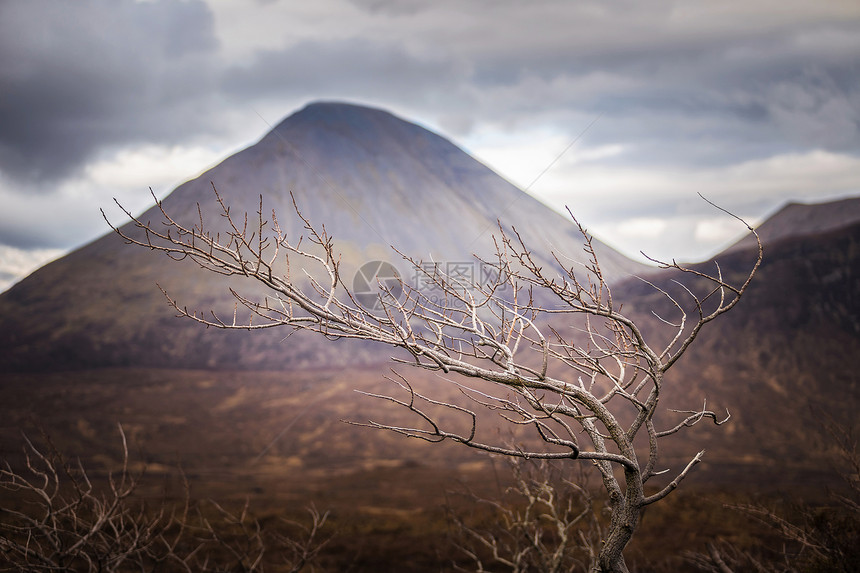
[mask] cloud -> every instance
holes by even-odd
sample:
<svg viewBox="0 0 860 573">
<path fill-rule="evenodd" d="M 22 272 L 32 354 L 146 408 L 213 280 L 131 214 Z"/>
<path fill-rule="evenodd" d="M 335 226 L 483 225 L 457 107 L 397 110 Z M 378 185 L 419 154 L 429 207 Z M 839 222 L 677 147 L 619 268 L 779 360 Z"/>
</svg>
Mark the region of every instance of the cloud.
<svg viewBox="0 0 860 573">
<path fill-rule="evenodd" d="M 151 141 L 168 142 L 211 131 L 206 102 L 212 83 L 206 57 L 217 48 L 210 11 L 201 1 L 176 2 L 160 1 L 147 2 L 92 0 L 71 3 L 46 0 L 27 2 L 5 2 L 0 5 L 0 124 L 0 171 L 10 177 L 32 181 L 55 181 L 80 171 L 87 161 L 107 146 Z"/>
<path fill-rule="evenodd" d="M 322 97 L 357 100 L 384 106 L 463 137 L 482 125 L 495 123 L 517 130 L 536 122 L 574 132 L 581 117 L 603 116 L 590 137 L 593 144 L 628 146 L 625 161 L 643 164 L 726 164 L 809 147 L 845 152 L 860 146 L 860 11 L 853 2 L 721 2 L 719 7 L 661 2 L 493 2 L 491 11 L 485 2 L 394 3 L 384 0 L 324 0 L 314 3 L 147 2 L 88 0 L 71 4 L 40 0 L 0 4 L 0 171 L 23 181 L 56 181 L 75 173 L 102 151 L 138 144 L 175 145 L 224 135 L 236 127 L 223 119 L 238 107 L 264 107 L 278 117 L 305 101 Z"/>
<path fill-rule="evenodd" d="M 115 197 L 133 212 L 139 212 L 151 205 L 150 186 L 158 197 L 163 197 L 177 185 L 195 176 L 221 159 L 222 151 L 201 147 L 148 145 L 133 150 L 125 149 L 88 164 L 78 176 L 67 179 L 52 188 L 52 192 L 23 194 L 16 192 L 14 186 L 0 178 L 0 202 L 5 207 L 0 213 L 0 244 L 21 250 L 36 249 L 57 249 L 90 241 L 110 231 L 98 209 L 104 209 L 115 221 L 125 221 L 125 215 L 112 203 Z"/>
<path fill-rule="evenodd" d="M 860 79 L 860 62 L 844 71 L 844 77 L 832 75 L 818 68 L 806 69 L 793 78 L 774 82 L 766 91 L 767 108 L 772 119 L 782 128 L 782 132 L 793 140 L 830 149 L 857 149 L 860 145 Z"/>
<path fill-rule="evenodd" d="M 462 137 L 481 124 L 500 123 L 517 130 L 533 122 L 572 128 L 580 117 L 602 114 L 601 127 L 592 134 L 598 144 L 625 144 L 638 149 L 626 159 L 643 163 L 725 164 L 772 155 L 774 146 L 796 151 L 810 146 L 843 151 L 858 143 L 858 125 L 853 119 L 860 111 L 856 96 L 860 83 L 855 55 L 860 48 L 860 11 L 850 2 L 776 4 L 772 2 L 721 2 L 719 7 L 681 5 L 665 2 L 491 2 L 474 2 L 394 3 L 383 0 L 325 1 L 315 8 L 293 9 L 284 4 L 253 14 L 229 12 L 244 28 L 272 29 L 282 19 L 290 23 L 281 33 L 264 34 L 255 52 L 246 36 L 236 40 L 245 56 L 228 70 L 222 87 L 239 98 L 315 96 L 354 98 L 417 113 L 420 119 Z M 820 104 L 799 107 L 786 93 L 806 86 L 812 76 L 821 78 L 815 96 Z"/>
<path fill-rule="evenodd" d="M 63 249 L 34 249 L 24 250 L 0 244 L 0 260 L 2 264 L 0 268 L 0 292 L 6 290 L 16 282 L 50 261 L 55 259 L 65 253 Z"/>
<path fill-rule="evenodd" d="M 703 260 L 717 253 L 743 234 L 744 227 L 731 217 L 717 211 L 699 197 L 699 194 L 755 225 L 777 207 L 790 200 L 820 202 L 851 195 L 860 195 L 860 157 L 820 150 L 805 153 L 791 153 L 724 166 L 698 168 L 694 166 L 663 170 L 650 168 L 610 166 L 599 163 L 562 162 L 558 168 L 546 174 L 532 189 L 532 193 L 557 210 L 562 211 L 568 206 L 580 220 L 587 222 L 596 236 L 631 256 L 643 249 L 650 255 L 665 259 L 674 257 L 687 260 Z"/>
<path fill-rule="evenodd" d="M 463 80 L 455 63 L 438 56 L 412 53 L 403 45 L 364 38 L 324 41 L 303 41 L 280 50 L 258 51 L 249 63 L 232 67 L 225 71 L 221 89 L 236 101 L 303 96 L 310 99 L 331 96 L 372 99 L 376 101 L 395 100 L 415 102 L 434 98 L 457 89 L 457 83 Z"/>
<path fill-rule="evenodd" d="M 860 5 L 854 0 L 734 0 L 688 3 L 666 1 L 448 0 L 319 0 L 314 2 L 126 0 L 0 2 L 0 221 L 0 242 L 22 249 L 72 247 L 102 231 L 97 210 L 117 194 L 129 205 L 143 207 L 149 185 L 160 192 L 257 138 L 283 117 L 314 99 L 343 99 L 383 107 L 442 133 L 525 187 L 596 118 L 596 122 L 531 189 L 555 207 L 569 202 L 581 219 L 629 253 L 644 245 L 659 255 L 666 246 L 688 245 L 697 254 L 712 248 L 729 229 L 694 193 L 700 191 L 743 215 L 757 218 L 789 199 L 827 198 L 857 191 L 860 124 Z"/>
</svg>

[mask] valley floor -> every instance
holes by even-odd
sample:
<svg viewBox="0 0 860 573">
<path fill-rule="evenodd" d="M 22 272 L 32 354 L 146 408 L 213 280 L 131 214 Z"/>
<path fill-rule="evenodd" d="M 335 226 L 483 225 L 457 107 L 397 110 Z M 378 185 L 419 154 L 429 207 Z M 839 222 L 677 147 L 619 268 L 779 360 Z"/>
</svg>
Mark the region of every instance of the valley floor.
<svg viewBox="0 0 860 573">
<path fill-rule="evenodd" d="M 449 508 L 467 520 L 480 520 L 480 511 L 462 495 L 467 489 L 486 499 L 500 499 L 511 478 L 505 463 L 452 444 L 430 444 L 348 424 L 341 420 L 396 419 L 401 413 L 353 391 L 381 391 L 383 367 L 348 372 L 320 370 L 287 373 L 120 369 L 60 373 L 3 375 L 0 414 L 0 455 L 14 467 L 22 467 L 22 432 L 38 443 L 46 438 L 69 460 L 79 459 L 96 483 L 117 470 L 122 451 L 118 423 L 128 439 L 132 472 L 144 472 L 137 494 L 151 505 L 180 503 L 188 491 L 193 500 L 212 500 L 238 510 L 247 499 L 251 514 L 267 527 L 277 527 L 279 517 L 306 521 L 308 507 L 330 512 L 325 533 L 334 535 L 317 560 L 326 571 L 428 572 L 449 570 L 455 561 L 468 564 L 454 542 L 459 541 L 446 514 Z M 705 551 L 708 541 L 726 540 L 742 548 L 767 539 L 769 533 L 758 522 L 726 505 L 758 502 L 784 508 L 801 500 L 826 501 L 826 487 L 839 485 L 832 468 L 779 465 L 776 460 L 750 463 L 733 462 L 728 449 L 708 452 L 707 459 L 678 491 L 646 512 L 640 529 L 627 554 L 638 571 L 679 571 L 691 568 L 680 559 L 685 551 Z M 14 495 L 4 492 L 4 508 L 16 503 Z M 694 442 L 678 444 L 678 450 L 692 450 Z"/>
</svg>

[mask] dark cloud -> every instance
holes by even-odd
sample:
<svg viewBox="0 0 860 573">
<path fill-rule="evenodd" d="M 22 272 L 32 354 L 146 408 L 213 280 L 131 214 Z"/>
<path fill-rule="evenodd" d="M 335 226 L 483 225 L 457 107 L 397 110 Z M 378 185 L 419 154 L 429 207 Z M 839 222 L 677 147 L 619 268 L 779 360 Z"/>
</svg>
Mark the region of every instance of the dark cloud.
<svg viewBox="0 0 860 573">
<path fill-rule="evenodd" d="M 396 16 L 413 15 L 426 11 L 431 6 L 423 0 L 350 0 L 350 2 L 359 8 L 367 11 L 373 14 L 387 14 Z"/>
<path fill-rule="evenodd" d="M 468 79 L 456 63 L 437 55 L 411 53 L 404 45 L 391 42 L 360 38 L 324 42 L 303 41 L 278 51 L 260 51 L 248 65 L 232 67 L 226 71 L 221 86 L 225 94 L 244 101 L 257 98 L 306 96 L 310 99 L 324 97 L 371 98 L 379 102 L 396 100 L 415 103 L 434 99 L 441 94 L 452 94 L 460 83 Z M 457 103 L 449 99 L 447 105 Z"/>
<path fill-rule="evenodd" d="M 19 179 L 51 182 L 70 174 L 105 145 L 137 141 L 176 140 L 206 129 L 203 111 L 213 80 L 206 57 L 218 47 L 213 32 L 213 18 L 203 2 L 89 0 L 80 2 L 46 1 L 0 3 L 0 171 Z"/>
<path fill-rule="evenodd" d="M 667 2 L 446 1 L 351 0 L 355 9 L 319 7 L 308 20 L 285 21 L 282 43 L 233 59 L 218 47 L 212 13 L 203 1 L 75 1 L 0 2 L 0 171 L 15 178 L 41 181 L 62 179 L 108 146 L 144 142 L 169 144 L 212 135 L 230 107 L 329 98 L 358 100 L 412 113 L 461 137 L 489 122 L 516 130 L 543 123 L 576 135 L 591 118 L 602 115 L 586 139 L 589 145 L 624 144 L 629 152 L 610 160 L 643 165 L 720 165 L 812 148 L 854 153 L 860 148 L 860 63 L 857 58 L 860 18 L 832 3 L 818 10 L 802 4 L 781 9 L 779 3 L 727 3 L 717 11 L 711 4 L 683 5 Z M 292 15 L 280 5 L 259 1 L 247 9 Z"/>
<path fill-rule="evenodd" d="M 93 201 L 105 201 L 120 188 L 130 196 L 148 186 L 161 156 L 147 156 L 140 144 L 222 152 L 261 134 L 263 112 L 272 124 L 314 98 L 349 100 L 385 108 L 430 127 L 481 153 L 496 146 L 529 151 L 530 136 L 539 150 L 549 141 L 571 141 L 599 116 L 572 153 L 552 168 L 566 175 L 553 193 L 561 195 L 568 179 L 574 201 L 580 192 L 595 218 L 652 217 L 684 212 L 697 189 L 730 196 L 744 215 L 801 193 L 845 192 L 857 192 L 854 158 L 860 156 L 860 11 L 856 0 L 813 1 L 737 0 L 686 3 L 660 0 L 531 0 L 320 0 L 305 2 L 218 0 L 0 0 L 0 242 L 23 248 L 69 246 L 104 230 Z M 614 204 L 594 195 L 576 178 L 582 173 L 597 192 L 615 195 Z M 749 190 L 723 194 L 721 185 Z M 785 175 L 798 162 L 803 170 Z M 747 209 L 737 196 L 749 196 Z M 581 159 L 565 163 L 580 150 Z"/>
<path fill-rule="evenodd" d="M 68 247 L 70 242 L 80 243 L 105 232 L 105 227 L 92 215 L 92 211 L 96 211 L 94 206 L 80 202 L 69 202 L 60 209 L 53 205 L 48 197 L 40 196 L 36 208 L 39 210 L 30 217 L 26 216 L 27 210 L 21 205 L 16 203 L 15 198 L 6 198 L 3 211 L 0 215 L 0 246 L 6 245 L 25 250 Z"/>
<path fill-rule="evenodd" d="M 571 111 L 576 111 L 570 129 L 572 137 L 581 128 L 583 115 L 604 116 L 589 136 L 589 143 L 624 143 L 636 151 L 624 159 L 651 164 L 726 164 L 786 152 L 814 148 L 853 153 L 860 149 L 860 44 L 859 14 L 844 18 L 808 9 L 809 14 L 769 13 L 761 3 L 726 5 L 733 17 L 685 14 L 670 3 L 651 2 L 634 5 L 610 2 L 598 7 L 589 2 L 566 4 L 537 3 L 518 14 L 499 9 L 480 31 L 486 43 L 482 49 L 474 48 L 472 82 L 475 93 L 487 95 L 475 102 L 473 112 L 483 120 L 519 115 L 531 122 L 542 115 L 546 122 L 564 126 Z"/>
</svg>

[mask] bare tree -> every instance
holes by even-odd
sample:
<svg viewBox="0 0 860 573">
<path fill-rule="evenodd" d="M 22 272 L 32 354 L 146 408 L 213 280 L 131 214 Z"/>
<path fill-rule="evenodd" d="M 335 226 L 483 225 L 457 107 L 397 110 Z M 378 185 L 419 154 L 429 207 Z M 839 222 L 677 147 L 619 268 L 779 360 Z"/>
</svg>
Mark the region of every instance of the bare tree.
<svg viewBox="0 0 860 573">
<path fill-rule="evenodd" d="M 486 571 L 485 565 L 504 568 L 514 573 L 540 572 L 544 573 L 587 572 L 596 561 L 603 532 L 587 478 L 580 465 L 580 473 L 571 479 L 552 460 L 524 460 L 520 458 L 509 458 L 514 482 L 499 499 L 490 499 L 473 494 L 469 496 L 473 503 L 490 509 L 490 523 L 486 526 L 469 522 L 451 508 L 449 512 L 459 538 L 457 545 L 474 563 L 478 572 Z"/>
<path fill-rule="evenodd" d="M 238 510 L 231 510 L 213 500 L 196 505 L 193 515 L 185 514 L 183 520 L 176 522 L 181 543 L 164 541 L 170 563 L 178 570 L 193 572 L 223 572 L 264 573 L 267 564 L 272 566 L 274 570 L 297 573 L 312 564 L 331 538 L 322 532 L 328 518 L 328 512 L 320 513 L 314 506 L 307 509 L 311 522 L 307 525 L 281 518 L 279 525 L 290 533 L 280 533 L 271 529 L 265 530 L 259 520 L 250 513 L 248 501 Z"/>
<path fill-rule="evenodd" d="M 130 499 L 137 486 L 139 477 L 130 473 L 128 467 L 128 451 L 124 433 L 120 427 L 123 449 L 122 467 L 117 473 L 109 475 L 107 491 L 100 492 L 94 485 L 81 463 L 68 464 L 53 447 L 39 449 L 25 436 L 25 470 L 15 470 L 7 461 L 0 471 L 0 488 L 15 493 L 22 508 L 0 507 L 0 568 L 12 571 L 121 571 L 141 568 L 148 562 L 151 550 L 159 544 L 161 535 L 172 518 L 163 511 L 150 514 L 142 504 L 133 504 Z"/>
<path fill-rule="evenodd" d="M 323 532 L 328 515 L 309 507 L 309 525 L 283 520 L 280 528 L 287 533 L 263 529 L 261 522 L 250 514 L 247 504 L 236 513 L 213 501 L 192 504 L 187 489 L 184 503 L 177 505 L 164 501 L 152 509 L 134 495 L 143 474 L 130 472 L 128 446 L 121 425 L 119 431 L 122 442 L 122 459 L 119 469 L 108 474 L 105 484 L 90 475 L 80 460 L 73 463 L 66 460 L 52 444 L 38 446 L 25 436 L 24 468 L 14 467 L 7 459 L 0 469 L 0 489 L 14 494 L 14 503 L 0 504 L 0 571 L 39 573 L 55 571 L 106 572 L 144 571 L 213 572 L 225 571 L 263 573 L 268 563 L 277 570 L 297 573 L 313 562 L 331 537 Z"/>
<path fill-rule="evenodd" d="M 857 571 L 860 566 L 860 496 L 860 447 L 856 425 L 839 423 L 829 420 L 826 437 L 836 472 L 845 480 L 844 491 L 831 493 L 831 503 L 825 507 L 818 507 L 801 502 L 793 507 L 779 509 L 761 504 L 737 504 L 725 506 L 745 515 L 764 527 L 764 531 L 776 540 L 772 547 L 760 545 L 751 549 L 742 549 L 730 540 L 720 539 L 708 544 L 707 552 L 687 552 L 685 559 L 703 571 L 715 573 L 730 573 L 744 571 L 757 571 L 763 573 L 800 573 L 804 571 L 830 571 L 844 573 Z"/>
<path fill-rule="evenodd" d="M 650 480 L 664 472 L 658 469 L 660 440 L 707 419 L 719 424 L 726 421 L 705 407 L 679 412 L 677 422 L 662 430 L 654 423 L 668 370 L 678 361 L 708 323 L 735 307 L 761 264 L 761 245 L 748 273 L 736 285 L 723 278 L 719 265 L 710 273 L 673 262 L 660 265 L 695 279 L 699 287 L 682 287 L 681 296 L 660 290 L 671 302 L 677 316 L 660 318 L 673 333 L 662 343 L 650 342 L 641 328 L 615 303 L 586 230 L 581 227 L 587 264 L 566 263 L 563 254 L 552 253 L 558 267 L 547 268 L 539 263 L 516 230 L 499 229 L 495 257 L 481 262 L 495 271 L 489 280 L 474 284 L 443 273 L 440 268 L 405 257 L 442 298 L 401 280 L 396 289 L 383 283 L 373 310 L 361 306 L 343 283 L 334 242 L 323 227 L 315 227 L 295 206 L 306 236 L 286 236 L 274 212 L 267 216 L 261 196 L 257 216 L 235 216 L 213 186 L 225 229 L 210 229 L 199 207 L 197 222 L 184 223 L 172 217 L 158 201 L 163 220 L 157 225 L 128 214 L 136 231 L 112 227 L 127 242 L 164 253 L 175 259 L 188 259 L 217 274 L 245 277 L 268 288 L 269 295 L 257 300 L 230 290 L 247 317 L 236 310 L 230 318 L 187 310 L 164 292 L 178 313 L 208 326 L 229 329 L 287 328 L 315 331 L 327 337 L 375 341 L 405 350 L 410 358 L 401 360 L 418 368 L 490 382 L 499 392 L 489 392 L 452 380 L 461 390 L 467 405 L 442 401 L 418 392 L 401 374 L 392 379 L 403 391 L 402 396 L 374 395 L 409 409 L 421 423 L 411 428 L 371 421 L 366 425 L 433 442 L 451 440 L 482 451 L 528 459 L 588 460 L 596 466 L 608 495 L 611 519 L 593 571 L 626 572 L 623 551 L 635 532 L 643 509 L 672 493 L 705 453 L 699 452 L 665 484 L 646 492 Z M 536 448 L 510 447 L 482 439 L 476 430 L 480 407 L 501 414 L 509 423 L 531 428 L 544 445 Z M 466 419 L 468 430 L 458 431 L 444 424 L 439 409 Z M 643 431 L 647 439 L 635 440 Z"/>
</svg>

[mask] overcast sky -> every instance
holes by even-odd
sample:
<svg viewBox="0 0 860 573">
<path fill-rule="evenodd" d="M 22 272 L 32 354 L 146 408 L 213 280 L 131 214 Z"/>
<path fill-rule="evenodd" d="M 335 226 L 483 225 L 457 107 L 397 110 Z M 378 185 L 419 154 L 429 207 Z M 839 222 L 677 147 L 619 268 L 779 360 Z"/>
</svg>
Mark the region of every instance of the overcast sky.
<svg viewBox="0 0 860 573">
<path fill-rule="evenodd" d="M 697 192 L 755 223 L 789 200 L 812 202 L 860 193 L 860 3 L 855 0 L 704 1 L 322 0 L 61 1 L 5 0 L 0 3 L 0 290 L 47 261 L 106 232 L 98 211 L 115 197 L 138 211 L 149 205 L 148 187 L 160 195 L 256 140 L 282 119 L 315 99 L 336 99 L 382 107 L 444 135 L 555 209 L 567 206 L 601 239 L 634 258 L 640 249 L 654 256 L 701 261 L 727 245 L 741 229 L 698 198 Z"/>
</svg>

